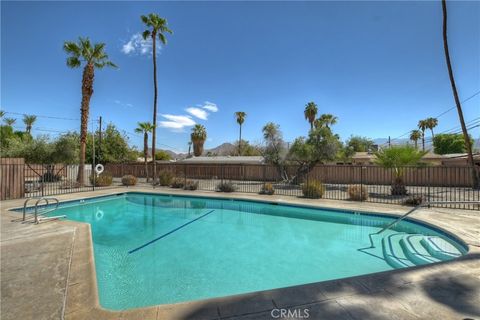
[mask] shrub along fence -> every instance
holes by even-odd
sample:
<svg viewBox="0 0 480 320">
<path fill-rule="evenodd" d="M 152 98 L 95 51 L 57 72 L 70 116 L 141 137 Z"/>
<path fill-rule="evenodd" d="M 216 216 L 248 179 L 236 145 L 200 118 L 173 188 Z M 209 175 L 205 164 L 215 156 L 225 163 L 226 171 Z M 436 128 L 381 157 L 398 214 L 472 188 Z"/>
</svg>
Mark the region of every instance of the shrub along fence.
<svg viewBox="0 0 480 320">
<path fill-rule="evenodd" d="M 199 190 L 218 191 L 220 184 L 229 182 L 237 192 L 252 193 L 261 193 L 267 183 L 273 187 L 274 194 L 292 196 L 303 196 L 301 186 L 310 181 L 319 181 L 324 185 L 325 191 L 321 197 L 328 199 L 355 200 L 383 203 L 402 204 L 409 203 L 413 204 L 428 201 L 480 201 L 480 190 L 472 188 L 470 169 L 464 166 L 453 167 L 441 166 L 411 167 L 403 167 L 402 179 L 406 187 L 407 194 L 392 194 L 391 185 L 395 178 L 394 170 L 376 166 L 334 165 L 318 165 L 311 170 L 308 175 L 300 179 L 285 180 L 277 167 L 271 165 L 253 164 L 192 164 L 170 163 L 157 163 L 157 174 L 168 171 L 178 178 L 197 181 Z M 145 165 L 136 163 L 132 164 L 107 164 L 104 169 L 114 177 L 119 178 L 127 174 L 133 175 L 139 178 L 145 178 Z M 438 205 L 444 207 L 451 207 L 480 210 L 478 205 L 464 204 Z M 282 169 L 291 178 L 295 176 L 298 166 L 288 166 Z M 153 172 L 151 163 L 147 172 Z"/>
</svg>

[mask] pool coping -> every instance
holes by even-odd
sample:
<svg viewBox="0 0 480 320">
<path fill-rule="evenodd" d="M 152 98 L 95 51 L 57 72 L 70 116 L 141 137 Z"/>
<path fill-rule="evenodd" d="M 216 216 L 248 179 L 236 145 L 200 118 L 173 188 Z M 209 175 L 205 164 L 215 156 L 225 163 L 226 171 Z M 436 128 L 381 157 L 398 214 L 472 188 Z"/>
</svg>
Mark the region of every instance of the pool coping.
<svg viewBox="0 0 480 320">
<path fill-rule="evenodd" d="M 477 244 L 470 244 L 468 239 L 463 239 L 462 236 L 433 223 L 419 218 L 413 220 L 442 231 L 465 245 L 468 251 L 465 255 L 454 260 L 402 269 L 391 270 L 375 273 L 314 283 L 216 298 L 138 308 L 121 311 L 113 311 L 102 308 L 99 302 L 93 248 L 90 225 L 86 223 L 70 221 L 58 221 L 52 222 L 76 227 L 72 254 L 68 277 L 67 289 L 64 313 L 66 319 L 100 318 L 105 319 L 132 318 L 155 319 L 176 319 L 191 318 L 193 314 L 196 319 L 211 319 L 226 318 L 263 312 L 282 307 L 291 308 L 334 299 L 339 297 L 332 296 L 328 289 L 334 286 L 347 286 L 356 290 L 364 290 L 374 292 L 382 288 L 381 284 L 383 279 L 397 275 L 396 284 L 403 285 L 422 278 L 434 271 L 449 267 L 453 263 L 467 265 L 480 254 L 480 249 Z M 130 188 L 121 191 L 117 189 L 101 193 L 106 196 L 129 192 L 171 195 L 177 195 L 252 201 L 258 201 L 257 197 L 252 197 L 248 195 L 212 193 L 205 192 L 179 191 L 174 192 L 170 189 L 145 190 Z M 279 202 L 278 199 L 268 199 L 269 196 L 264 196 L 260 202 L 324 209 L 331 209 L 323 203 L 305 203 L 305 199 L 293 199 Z M 382 208 L 378 209 L 378 215 L 394 217 L 400 215 L 403 208 L 395 208 L 399 213 L 383 212 Z M 76 193 L 71 195 L 76 200 L 81 200 L 81 194 Z M 376 212 L 368 211 L 369 215 L 376 215 Z M 97 196 L 84 196 L 85 199 Z M 348 292 L 343 295 L 348 296 L 352 292 Z M 359 213 L 363 210 L 354 210 Z M 353 211 L 347 209 L 343 211 Z"/>
</svg>

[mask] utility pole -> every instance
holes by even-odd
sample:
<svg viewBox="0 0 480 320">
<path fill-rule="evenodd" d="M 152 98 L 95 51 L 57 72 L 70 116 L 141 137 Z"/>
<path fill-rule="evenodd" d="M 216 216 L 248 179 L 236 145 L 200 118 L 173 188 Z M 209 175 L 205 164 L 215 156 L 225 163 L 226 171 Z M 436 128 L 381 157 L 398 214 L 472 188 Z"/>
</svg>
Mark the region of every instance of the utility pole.
<svg viewBox="0 0 480 320">
<path fill-rule="evenodd" d="M 390 149 L 391 146 L 391 139 L 389 135 L 388 140 L 388 145 Z"/>
<path fill-rule="evenodd" d="M 188 156 L 186 157 L 190 157 L 191 149 L 192 141 L 189 141 L 188 144 Z"/>
</svg>

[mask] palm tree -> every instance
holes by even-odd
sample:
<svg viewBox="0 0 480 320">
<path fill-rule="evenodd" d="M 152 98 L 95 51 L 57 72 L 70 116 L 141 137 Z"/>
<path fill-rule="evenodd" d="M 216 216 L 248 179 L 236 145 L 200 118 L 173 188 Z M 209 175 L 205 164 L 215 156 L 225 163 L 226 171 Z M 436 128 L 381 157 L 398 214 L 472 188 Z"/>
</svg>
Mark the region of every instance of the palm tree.
<svg viewBox="0 0 480 320">
<path fill-rule="evenodd" d="M 4 118 L 3 120 L 6 125 L 8 126 L 12 126 L 16 121 L 16 119 L 12 118 Z"/>
<path fill-rule="evenodd" d="M 432 142 L 434 138 L 434 134 L 433 130 L 438 124 L 438 119 L 436 118 L 430 117 L 426 119 L 425 119 L 427 126 L 427 130 L 428 128 L 431 132 L 432 136 Z"/>
<path fill-rule="evenodd" d="M 5 111 L 1 110 L 0 111 L 0 119 L 4 117 L 5 113 Z"/>
<path fill-rule="evenodd" d="M 144 138 L 144 159 L 145 169 L 146 179 L 147 183 L 149 181 L 148 168 L 148 159 L 147 161 L 148 155 L 148 133 L 152 132 L 154 128 L 154 126 L 149 122 L 138 122 L 138 126 L 135 130 L 136 133 L 143 134 Z"/>
<path fill-rule="evenodd" d="M 453 94 L 461 126 L 467 152 L 468 160 L 471 172 L 473 188 L 480 188 L 480 180 L 478 176 L 474 165 L 474 161 L 472 151 L 472 146 L 463 115 L 461 104 L 456 87 L 456 85 L 453 73 L 449 51 L 447 35 L 447 13 L 446 0 L 442 0 L 443 24 L 443 38 L 444 50 L 448 72 Z"/>
<path fill-rule="evenodd" d="M 403 180 L 404 170 L 404 166 L 416 166 L 420 164 L 422 157 L 427 153 L 424 151 L 420 151 L 410 146 L 392 146 L 392 147 L 383 149 L 375 153 L 375 163 L 389 169 L 393 169 L 394 176 L 394 180 L 392 181 L 391 192 L 392 195 L 406 195 L 407 191 Z"/>
<path fill-rule="evenodd" d="M 310 102 L 306 104 L 304 112 L 305 119 L 310 123 L 311 129 L 312 130 L 314 126 L 314 122 L 318 111 L 317 105 L 313 102 Z"/>
<path fill-rule="evenodd" d="M 425 120 L 420 120 L 418 123 L 418 128 L 421 130 L 422 134 L 422 151 L 425 151 L 425 130 L 427 129 L 428 125 L 427 121 Z"/>
<path fill-rule="evenodd" d="M 36 121 L 37 117 L 38 116 L 32 115 L 24 115 L 23 120 L 24 123 L 26 127 L 26 133 L 30 134 L 33 124 Z"/>
<path fill-rule="evenodd" d="M 152 158 L 154 159 L 153 166 L 153 181 L 155 181 L 156 175 L 155 147 L 156 143 L 156 135 L 157 113 L 157 98 L 158 94 L 157 81 L 156 49 L 156 44 L 157 36 L 165 46 L 167 42 L 166 37 L 166 33 L 172 34 L 172 31 L 168 28 L 166 19 L 162 18 L 156 14 L 151 13 L 147 16 L 142 14 L 141 18 L 142 22 L 149 28 L 142 33 L 144 40 L 151 38 L 152 39 L 153 59 L 153 68 L 154 90 L 153 115 L 153 124 L 154 126 L 152 136 Z"/>
<path fill-rule="evenodd" d="M 77 42 L 65 41 L 63 48 L 68 56 L 66 63 L 69 68 L 77 68 L 84 64 L 82 79 L 82 86 L 81 115 L 80 138 L 80 155 L 78 177 L 77 179 L 80 185 L 84 185 L 84 171 L 88 121 L 90 100 L 93 94 L 94 73 L 95 69 L 102 69 L 105 67 L 117 67 L 114 63 L 110 61 L 105 51 L 105 43 L 98 43 L 92 44 L 88 38 L 79 37 L 79 41 Z"/>
<path fill-rule="evenodd" d="M 247 115 L 245 112 L 239 111 L 235 113 L 236 122 L 239 124 L 240 131 L 239 132 L 239 153 L 240 157 L 242 155 L 241 150 L 241 144 L 242 138 L 241 140 L 242 134 L 242 125 L 244 122 Z"/>
<path fill-rule="evenodd" d="M 415 147 L 416 150 L 418 147 L 418 140 L 421 138 L 422 134 L 420 130 L 412 130 L 410 134 L 410 140 L 413 141 L 414 141 Z"/>
<path fill-rule="evenodd" d="M 191 151 L 192 141 L 189 141 L 188 144 L 188 153 L 187 158 L 189 158 L 191 154 Z"/>
<path fill-rule="evenodd" d="M 194 155 L 198 157 L 202 155 L 203 151 L 203 145 L 207 137 L 207 133 L 205 128 L 203 125 L 197 124 L 192 128 L 191 136 L 191 140 L 193 143 L 194 151 Z"/>
<path fill-rule="evenodd" d="M 322 114 L 314 123 L 316 128 L 323 127 L 330 129 L 330 126 L 336 124 L 338 119 L 337 117 L 331 114 Z"/>
</svg>

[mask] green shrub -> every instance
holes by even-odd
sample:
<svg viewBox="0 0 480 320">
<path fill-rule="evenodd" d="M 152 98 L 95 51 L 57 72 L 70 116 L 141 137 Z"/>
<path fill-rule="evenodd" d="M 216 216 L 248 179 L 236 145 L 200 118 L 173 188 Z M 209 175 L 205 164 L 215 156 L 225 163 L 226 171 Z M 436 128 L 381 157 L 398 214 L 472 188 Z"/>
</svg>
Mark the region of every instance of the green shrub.
<svg viewBox="0 0 480 320">
<path fill-rule="evenodd" d="M 275 190 L 272 184 L 271 183 L 267 183 L 263 185 L 261 190 L 259 194 L 272 195 L 275 193 Z"/>
<path fill-rule="evenodd" d="M 99 175 L 95 175 L 95 174 L 90 176 L 90 182 L 91 184 L 95 184 L 95 186 L 102 187 L 111 185 L 113 181 L 113 178 L 111 174 L 110 173 L 106 173 L 104 172 Z"/>
<path fill-rule="evenodd" d="M 173 188 L 184 188 L 185 184 L 185 180 L 183 178 L 175 177 L 174 179 L 173 177 L 171 184 L 169 185 Z"/>
<path fill-rule="evenodd" d="M 352 200 L 357 201 L 364 201 L 368 199 L 368 191 L 366 187 L 365 186 L 357 185 L 350 185 L 349 187 L 348 185 L 347 193 L 349 194 L 349 198 Z"/>
<path fill-rule="evenodd" d="M 417 206 L 423 203 L 423 197 L 420 195 L 414 195 L 412 196 L 411 196 L 404 201 L 404 204 L 410 206 Z"/>
<path fill-rule="evenodd" d="M 124 176 L 123 176 L 121 181 L 124 186 L 133 186 L 137 184 L 137 178 L 135 176 L 131 175 L 126 175 Z"/>
<path fill-rule="evenodd" d="M 317 199 L 322 197 L 325 191 L 325 187 L 324 186 L 321 182 L 316 180 L 312 180 L 302 186 L 302 192 L 304 197 L 309 198 Z"/>
<path fill-rule="evenodd" d="M 171 171 L 163 170 L 159 172 L 159 182 L 161 186 L 170 186 L 173 180 L 174 176 L 172 172 Z"/>
<path fill-rule="evenodd" d="M 217 186 L 217 191 L 222 192 L 235 192 L 236 190 L 236 188 L 234 184 L 230 182 L 222 182 L 224 183 L 219 183 Z"/>
<path fill-rule="evenodd" d="M 42 176 L 39 180 L 39 182 L 57 182 L 61 180 L 61 175 L 57 174 L 55 174 L 52 172 L 47 172 L 42 175 Z"/>
<path fill-rule="evenodd" d="M 185 190 L 197 190 L 198 188 L 198 181 L 187 180 L 184 187 Z"/>
<path fill-rule="evenodd" d="M 62 189 L 72 189 L 81 187 L 80 183 L 74 180 L 72 180 L 68 179 L 68 180 L 63 181 L 60 187 Z"/>
</svg>

